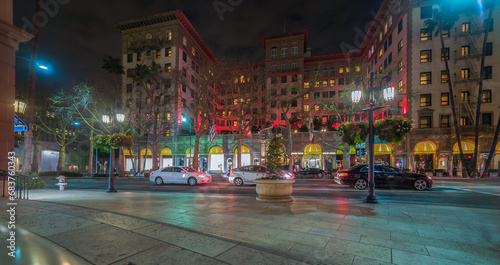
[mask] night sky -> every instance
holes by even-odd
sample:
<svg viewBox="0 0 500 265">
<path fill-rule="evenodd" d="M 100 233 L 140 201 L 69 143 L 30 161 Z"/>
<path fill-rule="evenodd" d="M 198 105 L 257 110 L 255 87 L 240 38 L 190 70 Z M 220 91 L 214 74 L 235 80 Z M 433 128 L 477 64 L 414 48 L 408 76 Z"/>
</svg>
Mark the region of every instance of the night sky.
<svg viewBox="0 0 500 265">
<path fill-rule="evenodd" d="M 45 72 L 38 71 L 37 90 L 43 93 L 62 86 L 66 86 L 87 80 L 110 79 L 109 73 L 101 69 L 103 59 L 108 55 L 119 58 L 121 51 L 121 37 L 119 31 L 113 27 L 113 23 L 179 9 L 185 13 L 187 17 L 217 58 L 228 58 L 245 62 L 263 62 L 264 54 L 261 36 L 283 32 L 283 17 L 286 16 L 286 31 L 293 31 L 305 29 L 309 31 L 308 46 L 312 48 L 312 56 L 342 52 L 339 45 L 345 41 L 353 46 L 357 28 L 364 32 L 378 10 L 383 0 L 321 1 L 291 0 L 210 0 L 206 1 L 182 0 L 108 0 L 104 1 L 86 0 L 43 0 L 43 2 L 57 3 L 56 9 L 51 5 L 46 25 L 41 28 L 40 35 L 39 60 L 50 65 L 51 71 Z M 14 25 L 31 33 L 28 21 L 32 22 L 35 8 L 35 0 L 14 0 Z M 27 61 L 19 58 L 16 62 L 16 79 L 18 93 L 27 90 L 28 68 Z M 20 45 L 18 56 L 29 58 L 31 51 L 32 41 Z M 234 10 L 222 13 L 222 21 L 214 7 L 214 3 L 225 4 Z"/>
</svg>

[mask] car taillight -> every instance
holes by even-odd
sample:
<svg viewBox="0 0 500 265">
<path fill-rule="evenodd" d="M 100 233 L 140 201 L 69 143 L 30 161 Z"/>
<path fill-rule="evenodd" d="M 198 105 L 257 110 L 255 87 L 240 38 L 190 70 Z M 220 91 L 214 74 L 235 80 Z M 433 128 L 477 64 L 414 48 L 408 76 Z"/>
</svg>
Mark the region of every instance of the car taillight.
<svg viewBox="0 0 500 265">
<path fill-rule="evenodd" d="M 338 173 L 338 176 L 341 177 L 347 177 L 348 175 L 348 173 L 342 172 L 343 173 Z"/>
<path fill-rule="evenodd" d="M 150 172 L 150 176 L 154 174 L 154 172 Z"/>
</svg>

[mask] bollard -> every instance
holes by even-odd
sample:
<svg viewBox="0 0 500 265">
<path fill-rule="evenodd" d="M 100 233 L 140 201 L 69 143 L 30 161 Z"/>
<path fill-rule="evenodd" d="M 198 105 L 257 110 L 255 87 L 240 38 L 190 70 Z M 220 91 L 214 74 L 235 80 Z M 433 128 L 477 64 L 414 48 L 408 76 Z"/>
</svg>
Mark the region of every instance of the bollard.
<svg viewBox="0 0 500 265">
<path fill-rule="evenodd" d="M 57 179 L 59 180 L 59 183 L 54 184 L 58 186 L 59 186 L 59 190 L 62 191 L 64 191 L 66 186 L 67 186 L 67 183 L 65 181 L 66 177 L 62 175 L 56 178 Z"/>
</svg>

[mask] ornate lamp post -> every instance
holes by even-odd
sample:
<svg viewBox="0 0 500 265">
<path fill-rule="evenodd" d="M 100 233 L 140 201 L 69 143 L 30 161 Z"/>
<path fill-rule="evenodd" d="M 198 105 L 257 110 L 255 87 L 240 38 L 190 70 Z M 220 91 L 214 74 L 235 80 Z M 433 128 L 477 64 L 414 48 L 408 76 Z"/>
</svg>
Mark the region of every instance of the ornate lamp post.
<svg viewBox="0 0 500 265">
<path fill-rule="evenodd" d="M 383 108 L 382 106 L 376 107 L 377 102 L 376 100 L 375 93 L 382 91 L 384 99 L 388 101 L 392 100 L 394 96 L 394 88 L 387 83 L 391 80 L 391 76 L 385 76 L 380 80 L 379 87 L 374 87 L 374 76 L 373 71 L 370 75 L 370 87 L 367 88 L 362 80 L 358 80 L 355 82 L 356 86 L 356 89 L 358 89 L 359 85 L 362 84 L 362 90 L 357 90 L 351 93 L 353 103 L 357 103 L 361 100 L 362 94 L 363 89 L 368 91 L 368 99 L 370 107 L 362 110 L 369 110 L 369 171 L 368 169 L 369 177 L 369 194 L 364 200 L 365 203 L 378 203 L 374 190 L 375 186 L 374 179 L 374 127 L 373 114 L 374 110 L 378 109 Z M 382 87 L 382 83 L 385 81 L 386 86 Z"/>
<path fill-rule="evenodd" d="M 108 187 L 106 191 L 106 193 L 113 192 L 117 192 L 117 191 L 114 187 L 114 150 L 111 146 L 110 149 L 110 155 L 109 170 Z M 104 123 L 111 123 L 112 133 L 113 135 L 115 132 L 115 121 L 119 122 L 123 122 L 125 118 L 125 114 L 115 113 L 111 113 L 111 111 L 107 111 L 111 114 L 109 115 L 102 115 L 102 119 Z"/>
</svg>

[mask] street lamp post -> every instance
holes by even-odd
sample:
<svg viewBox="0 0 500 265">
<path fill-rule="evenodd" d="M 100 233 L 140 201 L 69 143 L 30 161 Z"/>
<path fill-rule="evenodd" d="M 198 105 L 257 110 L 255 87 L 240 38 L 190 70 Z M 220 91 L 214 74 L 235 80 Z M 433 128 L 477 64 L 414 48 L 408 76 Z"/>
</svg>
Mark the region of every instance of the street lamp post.
<svg viewBox="0 0 500 265">
<path fill-rule="evenodd" d="M 105 193 L 116 192 L 118 191 L 114 188 L 114 157 L 115 155 L 114 150 L 111 146 L 110 149 L 110 157 L 109 168 L 108 187 Z M 115 132 L 115 120 L 121 123 L 122 122 L 124 121 L 124 114 L 116 113 L 110 113 L 110 115 L 102 115 L 102 119 L 104 123 L 111 123 L 112 130 L 112 134 L 116 133 Z M 115 114 L 115 116 L 112 115 Z"/>
<path fill-rule="evenodd" d="M 184 122 L 188 121 L 190 125 L 189 130 L 190 128 L 189 133 L 189 137 L 190 135 L 189 141 L 189 145 L 190 151 L 191 153 L 191 146 L 192 148 L 191 144 L 192 146 L 191 138 L 192 132 L 191 134 L 192 125 L 191 121 L 184 116 L 182 118 L 182 122 Z M 195 158 L 191 157 L 190 161 L 190 165 L 188 166 L 192 167 L 192 160 Z"/>
<path fill-rule="evenodd" d="M 370 87 L 368 87 L 369 99 L 369 103 L 370 107 L 362 110 L 369 110 L 369 171 L 368 169 L 369 177 L 369 194 L 364 200 L 365 203 L 378 203 L 374 190 L 375 186 L 374 179 L 374 127 L 373 114 L 374 110 L 379 109 L 384 107 L 375 107 L 377 102 L 376 101 L 375 93 L 383 90 L 383 95 L 385 100 L 391 100 L 394 96 L 394 87 L 389 86 L 388 83 L 392 78 L 389 76 L 385 76 L 380 80 L 379 87 L 374 87 L 374 76 L 373 71 L 370 75 Z M 362 91 L 357 90 L 352 92 L 352 101 L 357 104 L 360 100 L 362 95 Z M 358 79 L 356 82 L 356 88 L 358 88 L 361 83 L 363 90 L 367 90 L 363 81 Z M 387 85 L 386 87 L 382 87 L 382 83 L 385 81 Z"/>
</svg>

